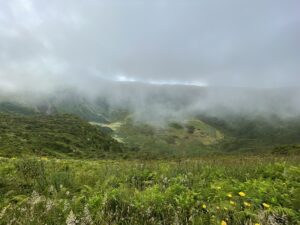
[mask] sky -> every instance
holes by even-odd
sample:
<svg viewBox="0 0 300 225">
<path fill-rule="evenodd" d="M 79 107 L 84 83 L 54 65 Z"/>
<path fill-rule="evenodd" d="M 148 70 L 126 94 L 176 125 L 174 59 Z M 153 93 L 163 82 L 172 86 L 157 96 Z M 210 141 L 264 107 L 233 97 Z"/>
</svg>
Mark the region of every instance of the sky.
<svg viewBox="0 0 300 225">
<path fill-rule="evenodd" d="M 61 85 L 75 85 L 88 87 L 96 82 L 114 81 L 125 82 L 138 82 L 154 84 L 178 84 L 204 86 L 243 87 L 279 87 L 300 86 L 300 0 L 254 0 L 250 1 L 230 0 L 226 1 L 206 0 L 154 0 L 150 1 L 140 0 L 50 0 L 0 0 L 0 89 L 13 90 L 20 88 L 35 89 L 45 89 Z"/>
</svg>

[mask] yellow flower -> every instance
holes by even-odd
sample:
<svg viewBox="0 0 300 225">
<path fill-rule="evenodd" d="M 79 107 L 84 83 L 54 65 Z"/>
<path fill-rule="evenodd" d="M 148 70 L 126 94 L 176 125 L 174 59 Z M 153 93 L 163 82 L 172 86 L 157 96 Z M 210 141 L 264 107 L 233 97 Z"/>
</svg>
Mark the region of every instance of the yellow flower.
<svg viewBox="0 0 300 225">
<path fill-rule="evenodd" d="M 223 220 L 221 221 L 221 225 L 227 225 L 227 222 Z"/>
<path fill-rule="evenodd" d="M 229 194 L 228 192 L 227 197 L 232 198 L 232 194 L 230 192 Z"/>
<path fill-rule="evenodd" d="M 207 207 L 204 203 L 202 206 L 203 209 L 206 209 Z"/>
<path fill-rule="evenodd" d="M 270 208 L 270 205 L 266 203 L 263 203 L 263 206 L 266 208 Z"/>
<path fill-rule="evenodd" d="M 237 204 L 233 201 L 230 201 L 231 206 L 232 205 L 236 205 Z"/>
<path fill-rule="evenodd" d="M 255 223 L 255 225 L 261 225 L 259 223 Z"/>
<path fill-rule="evenodd" d="M 247 195 L 243 192 L 239 192 L 239 194 L 242 198 L 243 197 Z"/>
<path fill-rule="evenodd" d="M 244 202 L 244 206 L 249 207 L 251 206 L 251 204 L 247 202 Z"/>
</svg>

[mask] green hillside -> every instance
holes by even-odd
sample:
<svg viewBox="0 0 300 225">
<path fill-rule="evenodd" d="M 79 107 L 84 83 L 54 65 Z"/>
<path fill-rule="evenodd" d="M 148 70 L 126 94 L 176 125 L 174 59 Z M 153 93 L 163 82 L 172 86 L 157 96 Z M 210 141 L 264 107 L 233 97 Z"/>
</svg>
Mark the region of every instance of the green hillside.
<svg viewBox="0 0 300 225">
<path fill-rule="evenodd" d="M 211 117 L 202 115 L 197 118 L 212 126 L 224 133 L 225 137 L 224 141 L 219 145 L 223 152 L 249 152 L 274 151 L 278 151 L 278 149 L 285 149 L 286 152 L 295 150 L 295 145 L 297 149 L 299 149 L 300 141 L 300 117 L 283 119 L 275 116 L 264 117 L 258 116 L 254 116 L 250 117 L 245 115 L 233 115 L 223 118 Z"/>
<path fill-rule="evenodd" d="M 159 127 L 139 122 L 135 122 L 129 115 L 126 119 L 108 124 L 99 124 L 91 122 L 91 124 L 97 125 L 104 126 L 107 130 L 117 140 L 126 144 L 136 150 L 140 151 L 140 154 L 144 154 L 149 156 L 154 155 L 161 157 L 164 156 L 195 156 L 203 154 L 215 152 L 216 150 L 216 145 L 221 142 L 224 138 L 223 134 L 218 130 L 211 126 L 197 119 L 191 119 L 182 123 L 172 122 L 165 126 Z"/>
<path fill-rule="evenodd" d="M 10 115 L 6 114 L 0 114 L 0 156 L 34 155 L 49 156 L 56 156 L 63 157 L 67 156 L 78 157 L 85 157 L 102 158 L 109 154 L 112 155 L 116 153 L 120 153 L 123 149 L 123 146 L 108 135 L 104 133 L 97 127 L 91 125 L 75 116 L 69 115 L 59 115 L 47 116 L 43 115 L 27 116 Z"/>
<path fill-rule="evenodd" d="M 108 122 L 107 121 L 107 119 L 100 113 L 99 112 L 95 106 L 82 102 L 77 103 L 69 102 L 62 102 L 58 104 L 54 104 L 55 109 L 60 113 L 68 113 L 76 115 L 83 119 L 87 121 L 94 121 L 104 123 Z"/>
<path fill-rule="evenodd" d="M 26 115 L 31 115 L 35 114 L 35 113 L 34 109 L 26 106 L 19 103 L 16 103 L 4 101 L 5 102 L 0 102 L 0 112 L 8 114 Z"/>
<path fill-rule="evenodd" d="M 271 115 L 263 117 L 262 116 L 235 114 L 223 116 L 200 115 L 185 121 L 171 122 L 163 126 L 156 126 L 141 122 L 136 122 L 132 113 L 128 109 L 113 107 L 102 99 L 98 99 L 92 102 L 74 94 L 69 94 L 59 99 L 49 99 L 43 103 L 33 105 L 10 102 L 0 102 L 0 112 L 12 115 L 17 118 L 14 123 L 25 120 L 28 124 L 40 122 L 40 129 L 48 129 L 47 125 L 55 120 L 59 121 L 62 114 L 67 113 L 75 115 L 83 119 L 76 125 L 84 123 L 91 129 L 97 129 L 106 137 L 112 136 L 115 142 L 119 142 L 128 147 L 122 152 L 122 157 L 139 158 L 148 158 L 197 156 L 205 154 L 218 153 L 240 153 L 273 152 L 284 154 L 299 152 L 300 138 L 300 118 L 289 118 L 284 119 Z M 72 141 L 59 135 L 52 135 L 50 139 L 43 136 L 44 140 L 40 145 L 40 140 L 33 138 L 34 142 L 30 142 L 23 145 L 22 138 L 29 130 L 23 130 L 22 126 L 10 125 L 18 133 L 15 138 L 6 138 L 2 144 L 1 154 L 7 155 L 11 152 L 25 153 L 29 154 L 33 152 L 40 154 L 61 154 L 65 155 L 105 157 L 116 155 L 108 151 L 89 151 L 90 144 L 81 141 L 85 134 L 77 133 L 72 135 Z M 60 130 L 58 134 L 68 133 L 70 124 L 65 124 L 68 120 L 55 124 Z M 10 140 L 14 146 L 19 145 L 25 148 L 16 147 L 13 151 L 11 145 L 6 142 Z M 82 145 L 77 146 L 77 142 L 87 144 L 87 150 L 82 150 L 86 147 Z M 55 144 L 51 141 L 52 136 L 55 136 Z M 22 119 L 21 116 L 31 116 Z M 49 114 L 53 116 L 40 116 Z M 51 135 L 46 130 L 46 135 Z M 101 142 L 101 138 L 95 142 Z"/>
</svg>

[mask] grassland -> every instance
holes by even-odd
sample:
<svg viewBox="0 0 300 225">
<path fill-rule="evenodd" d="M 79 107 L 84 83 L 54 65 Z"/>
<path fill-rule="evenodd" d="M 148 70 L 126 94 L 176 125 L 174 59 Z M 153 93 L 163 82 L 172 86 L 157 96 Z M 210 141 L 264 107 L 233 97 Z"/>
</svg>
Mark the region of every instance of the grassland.
<svg viewBox="0 0 300 225">
<path fill-rule="evenodd" d="M 282 157 L 266 155 L 258 156 L 215 156 L 177 160 L 156 160 L 152 161 L 130 160 L 81 160 L 46 158 L 0 158 L 0 225 L 14 224 L 35 225 L 48 224 L 67 224 L 71 225 L 80 224 L 182 224 L 229 224 L 233 225 L 246 224 L 299 224 L 300 218 L 300 160 L 299 156 L 291 156 Z"/>
</svg>

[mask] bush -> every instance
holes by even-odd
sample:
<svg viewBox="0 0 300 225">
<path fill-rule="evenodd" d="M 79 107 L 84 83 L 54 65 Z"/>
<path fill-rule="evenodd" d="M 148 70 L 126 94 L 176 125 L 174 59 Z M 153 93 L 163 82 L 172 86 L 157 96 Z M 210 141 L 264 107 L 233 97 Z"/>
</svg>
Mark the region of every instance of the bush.
<svg viewBox="0 0 300 225">
<path fill-rule="evenodd" d="M 38 186 L 37 187 L 41 190 L 42 190 L 47 186 L 47 182 L 44 162 L 41 160 L 34 159 L 28 158 L 24 158 L 26 159 L 22 159 L 15 162 L 15 167 L 17 171 L 21 176 L 24 180 L 28 181 L 33 184 Z"/>
</svg>

